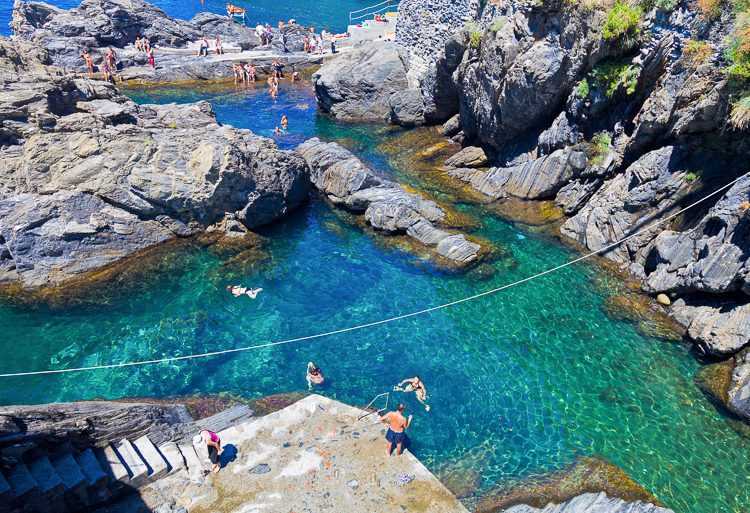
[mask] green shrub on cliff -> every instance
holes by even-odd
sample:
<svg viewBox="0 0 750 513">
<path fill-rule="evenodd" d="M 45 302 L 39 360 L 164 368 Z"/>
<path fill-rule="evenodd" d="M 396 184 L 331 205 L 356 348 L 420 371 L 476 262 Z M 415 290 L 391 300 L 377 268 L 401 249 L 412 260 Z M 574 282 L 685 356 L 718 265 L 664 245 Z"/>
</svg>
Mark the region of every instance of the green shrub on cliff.
<svg viewBox="0 0 750 513">
<path fill-rule="evenodd" d="M 683 54 L 685 62 L 687 65 L 694 68 L 706 62 L 711 56 L 713 52 L 713 49 L 710 44 L 704 41 L 701 41 L 690 39 L 685 44 L 683 48 Z"/>
<path fill-rule="evenodd" d="M 750 93 L 733 103 L 730 117 L 730 121 L 733 126 L 738 129 L 743 130 L 750 128 Z"/>
<path fill-rule="evenodd" d="M 491 32 L 495 33 L 499 32 L 505 26 L 506 20 L 505 18 L 501 17 L 492 21 L 492 22 L 489 27 Z"/>
<path fill-rule="evenodd" d="M 750 13 L 739 13 L 736 18 L 734 30 L 728 41 L 728 46 L 725 56 L 731 64 L 728 71 L 731 79 L 745 81 L 750 81 Z"/>
<path fill-rule="evenodd" d="M 611 41 L 618 40 L 625 46 L 631 46 L 640 34 L 640 22 L 643 12 L 640 6 L 632 6 L 626 2 L 621 0 L 617 0 L 608 13 L 602 29 L 602 35 L 606 41 Z"/>
<path fill-rule="evenodd" d="M 583 99 L 588 97 L 590 92 L 590 86 L 588 80 L 585 78 L 580 81 L 576 87 L 575 93 L 577 97 Z"/>
<path fill-rule="evenodd" d="M 595 134 L 592 138 L 589 153 L 589 164 L 596 166 L 601 165 L 609 151 L 611 147 L 611 135 L 607 132 L 602 132 Z"/>
<path fill-rule="evenodd" d="M 480 47 L 482 34 L 481 30 L 477 24 L 472 22 L 470 22 L 465 24 L 464 29 L 467 33 L 469 38 L 469 46 L 474 49 L 478 49 Z"/>
<path fill-rule="evenodd" d="M 638 83 L 639 69 L 627 61 L 615 61 L 609 60 L 598 64 L 592 71 L 591 75 L 596 87 L 602 89 L 608 98 L 612 98 L 621 87 L 625 91 L 626 95 L 632 95 L 635 91 Z"/>
</svg>

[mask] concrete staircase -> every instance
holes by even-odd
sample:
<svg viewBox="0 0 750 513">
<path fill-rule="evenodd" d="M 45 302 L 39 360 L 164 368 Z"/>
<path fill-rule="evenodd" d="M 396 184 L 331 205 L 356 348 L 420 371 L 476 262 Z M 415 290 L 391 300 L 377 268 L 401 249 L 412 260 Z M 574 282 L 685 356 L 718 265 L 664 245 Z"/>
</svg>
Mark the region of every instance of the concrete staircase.
<svg viewBox="0 0 750 513">
<path fill-rule="evenodd" d="M 198 443 L 194 446 L 192 440 L 178 442 L 168 441 L 157 447 L 147 435 L 134 440 L 124 439 L 116 443 L 99 448 L 88 448 L 82 451 L 66 449 L 54 454 L 28 454 L 12 467 L 0 470 L 0 513 L 70 513 L 90 510 L 129 490 L 137 489 L 175 472 L 184 471 L 193 479 L 202 476 L 208 465 L 207 455 L 199 456 L 204 444 Z M 253 416 L 253 412 L 245 406 L 237 406 L 191 425 L 189 431 L 196 436 L 201 428 L 218 432 L 226 429 L 236 422 L 247 420 Z"/>
</svg>

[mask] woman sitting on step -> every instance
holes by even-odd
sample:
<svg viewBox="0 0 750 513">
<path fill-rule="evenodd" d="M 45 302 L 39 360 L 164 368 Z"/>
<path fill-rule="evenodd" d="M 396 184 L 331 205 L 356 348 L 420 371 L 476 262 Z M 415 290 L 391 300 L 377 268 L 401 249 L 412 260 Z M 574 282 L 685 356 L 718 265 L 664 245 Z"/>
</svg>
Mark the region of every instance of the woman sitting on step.
<svg viewBox="0 0 750 513">
<path fill-rule="evenodd" d="M 216 473 L 220 470 L 220 455 L 222 454 L 223 450 L 221 446 L 221 441 L 218 435 L 214 432 L 205 429 L 200 432 L 200 434 L 203 440 L 206 444 L 208 451 L 209 459 L 212 465 L 211 472 Z"/>
</svg>

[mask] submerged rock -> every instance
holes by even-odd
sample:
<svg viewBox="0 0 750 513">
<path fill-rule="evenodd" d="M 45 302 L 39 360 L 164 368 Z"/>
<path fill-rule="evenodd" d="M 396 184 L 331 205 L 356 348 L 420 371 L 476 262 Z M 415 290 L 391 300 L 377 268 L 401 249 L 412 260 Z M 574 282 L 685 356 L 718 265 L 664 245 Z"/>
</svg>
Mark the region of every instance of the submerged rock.
<svg viewBox="0 0 750 513">
<path fill-rule="evenodd" d="M 4 70 L 1 119 L 4 124 L 4 144 L 0 149 L 5 172 L 0 179 L 0 284 L 19 283 L 26 289 L 58 284 L 175 237 L 189 236 L 223 219 L 229 211 L 248 229 L 274 221 L 306 200 L 310 185 L 305 162 L 297 153 L 278 150 L 273 142 L 243 130 L 217 124 L 209 103 L 151 106 L 134 104 L 109 83 L 62 76 L 57 68 L 43 66 L 47 60 L 27 43 L 0 39 L 0 70 Z"/>
<path fill-rule="evenodd" d="M 626 502 L 621 499 L 608 497 L 604 492 L 598 494 L 590 493 L 580 495 L 560 504 L 549 504 L 542 508 L 537 508 L 525 505 L 517 505 L 505 510 L 505 513 L 673 513 L 671 510 L 650 504 L 638 501 L 634 502 Z"/>
<path fill-rule="evenodd" d="M 303 143 L 296 149 L 305 159 L 310 167 L 311 180 L 315 187 L 333 203 L 355 213 L 364 215 L 365 219 L 372 227 L 390 234 L 405 234 L 425 245 L 434 248 L 439 255 L 456 265 L 462 266 L 477 262 L 482 254 L 482 246 L 470 241 L 462 234 L 454 234 L 437 227 L 445 218 L 446 214 L 437 204 L 416 194 L 408 192 L 399 185 L 377 175 L 349 151 L 336 143 L 326 143 L 314 138 Z"/>
</svg>

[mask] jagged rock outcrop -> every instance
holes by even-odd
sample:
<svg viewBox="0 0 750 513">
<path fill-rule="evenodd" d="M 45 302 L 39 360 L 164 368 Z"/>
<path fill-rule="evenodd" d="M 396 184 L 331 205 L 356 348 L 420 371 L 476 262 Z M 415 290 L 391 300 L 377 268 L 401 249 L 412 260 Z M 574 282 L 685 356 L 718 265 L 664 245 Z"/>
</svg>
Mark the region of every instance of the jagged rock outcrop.
<svg viewBox="0 0 750 513">
<path fill-rule="evenodd" d="M 639 501 L 633 502 L 626 502 L 621 499 L 608 497 L 605 493 L 593 494 L 595 493 L 586 493 L 573 498 L 561 504 L 550 504 L 542 508 L 537 508 L 525 505 L 519 505 L 511 507 L 505 510 L 505 513 L 673 513 L 672 510 Z"/>
<path fill-rule="evenodd" d="M 465 168 L 450 170 L 448 174 L 471 184 L 474 189 L 495 199 L 506 197 L 510 195 L 521 198 L 530 199 L 548 199 L 554 197 L 563 185 L 576 176 L 580 175 L 587 167 L 587 158 L 585 153 L 569 148 L 555 151 L 551 154 L 515 166 L 494 168 L 489 171 Z"/>
<path fill-rule="evenodd" d="M 738 415 L 750 421 L 750 350 L 746 350 L 736 356 L 732 373 L 730 385 L 727 394 L 728 399 L 727 404 L 728 408 Z"/>
<path fill-rule="evenodd" d="M 423 108 L 420 95 L 409 91 L 405 67 L 399 48 L 394 43 L 383 42 L 367 44 L 340 55 L 322 66 L 312 77 L 319 105 L 321 109 L 342 120 L 355 121 L 372 121 L 401 123 L 411 126 L 423 123 Z"/>
<path fill-rule="evenodd" d="M 26 288 L 54 284 L 108 264 L 173 237 L 189 235 L 221 220 L 227 212 L 234 213 L 249 228 L 272 222 L 304 201 L 310 189 L 306 163 L 297 153 L 278 150 L 272 141 L 256 136 L 249 131 L 218 125 L 209 104 L 140 106 L 120 94 L 110 83 L 64 77 L 58 69 L 45 67 L 39 53 L 28 44 L 0 38 L 0 72 L 2 77 L 0 151 L 3 170 L 0 180 L 0 283 L 18 282 Z"/>
<path fill-rule="evenodd" d="M 477 262 L 481 256 L 481 246 L 468 240 L 463 234 L 454 234 L 437 227 L 445 218 L 446 214 L 436 203 L 404 190 L 400 185 L 377 175 L 349 151 L 336 143 L 325 143 L 314 137 L 300 145 L 297 150 L 306 159 L 311 171 L 311 180 L 315 187 L 333 203 L 355 213 L 363 215 L 367 222 L 376 229 L 392 234 L 404 234 L 427 246 L 434 248 L 439 255 L 460 266 Z"/>
</svg>

